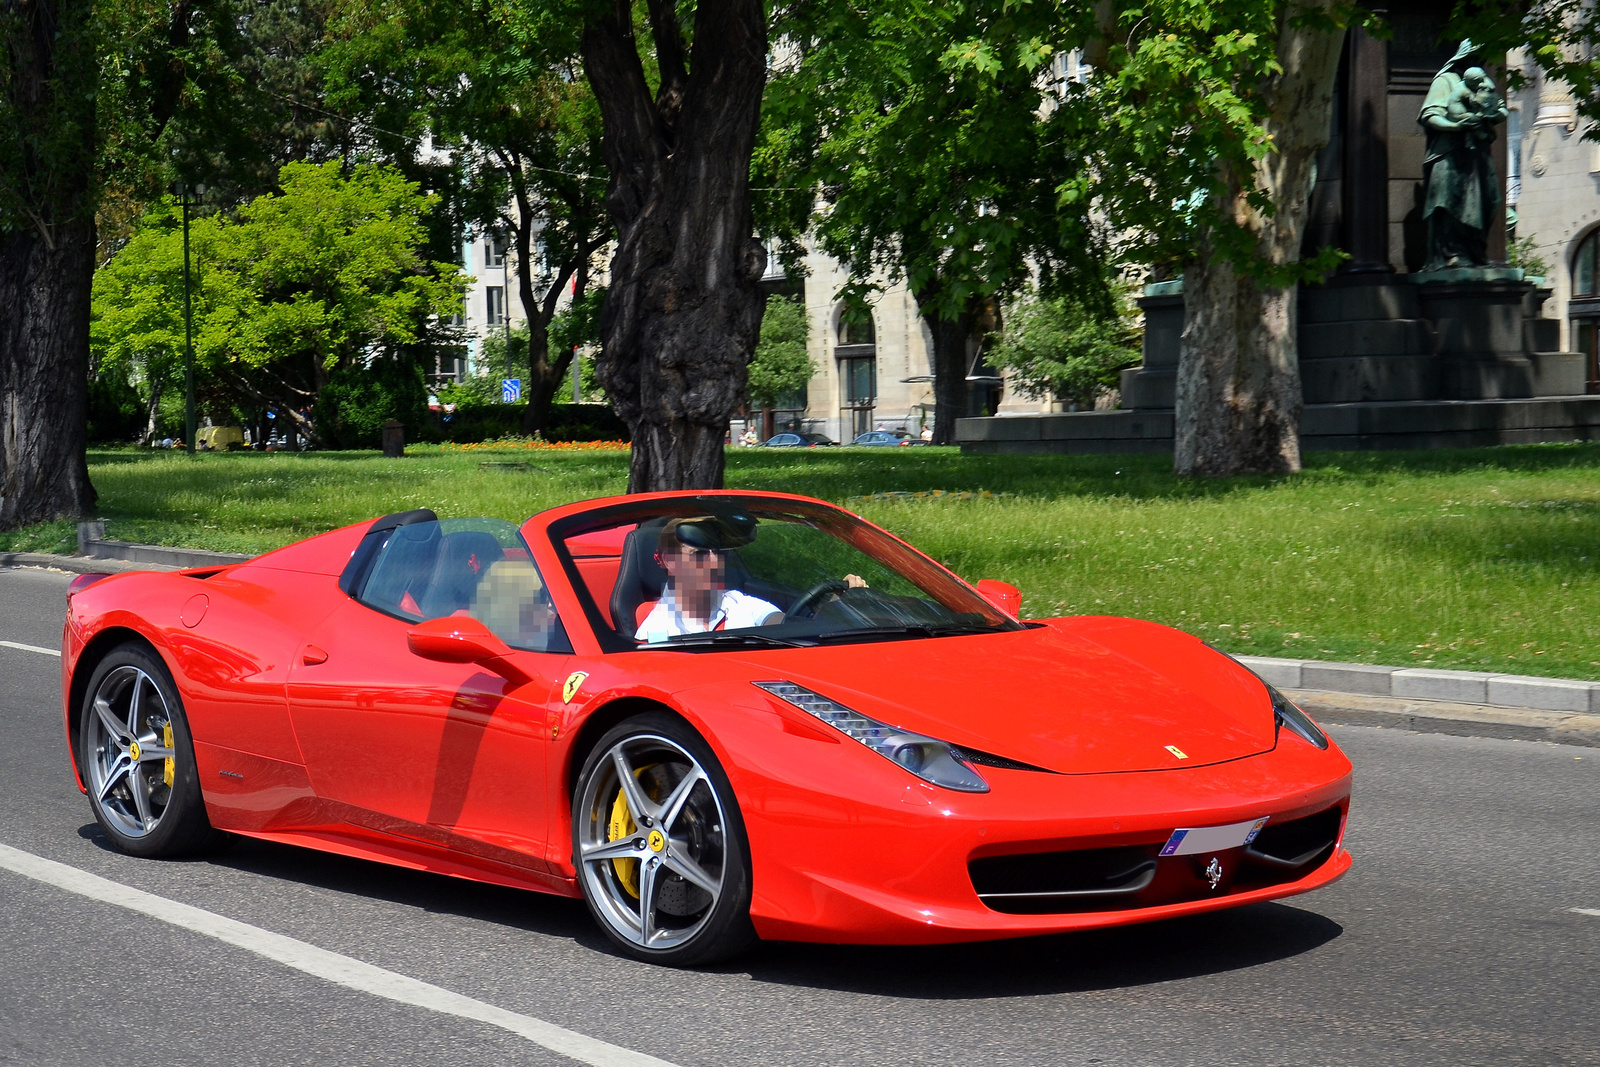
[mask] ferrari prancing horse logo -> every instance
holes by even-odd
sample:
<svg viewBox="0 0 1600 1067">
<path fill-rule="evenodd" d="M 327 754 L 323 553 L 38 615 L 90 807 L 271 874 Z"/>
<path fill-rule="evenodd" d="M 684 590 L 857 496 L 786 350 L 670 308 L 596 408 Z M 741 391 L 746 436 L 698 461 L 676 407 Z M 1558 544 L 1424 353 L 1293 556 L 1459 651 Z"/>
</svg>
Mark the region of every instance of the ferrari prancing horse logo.
<svg viewBox="0 0 1600 1067">
<path fill-rule="evenodd" d="M 588 676 L 586 672 L 578 671 L 569 675 L 564 683 L 563 692 L 563 703 L 570 703 Z"/>
<path fill-rule="evenodd" d="M 647 844 L 652 851 L 659 853 L 665 848 L 666 841 L 664 835 L 658 830 L 652 830 L 647 838 Z"/>
<path fill-rule="evenodd" d="M 1167 745 L 1164 749 L 1179 760 L 1184 760 L 1188 758 L 1187 754 L 1174 745 Z"/>
<path fill-rule="evenodd" d="M 1218 858 L 1213 856 L 1204 871 L 1206 877 L 1212 890 L 1216 890 L 1223 876 L 1223 869 Z"/>
</svg>

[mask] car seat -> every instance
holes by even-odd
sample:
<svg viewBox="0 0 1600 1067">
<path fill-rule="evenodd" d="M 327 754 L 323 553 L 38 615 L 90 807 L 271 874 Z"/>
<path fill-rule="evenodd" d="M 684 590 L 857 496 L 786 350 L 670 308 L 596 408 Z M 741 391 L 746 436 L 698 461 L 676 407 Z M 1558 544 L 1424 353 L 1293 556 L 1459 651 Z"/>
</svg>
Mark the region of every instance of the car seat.
<svg viewBox="0 0 1600 1067">
<path fill-rule="evenodd" d="M 623 543 L 618 576 L 611 595 L 610 607 L 614 628 L 625 636 L 632 638 L 638 625 L 637 612 L 641 605 L 659 600 L 667 582 L 667 573 L 657 558 L 660 533 L 668 518 L 647 520 L 627 534 Z"/>
<path fill-rule="evenodd" d="M 468 530 L 447 534 L 442 538 L 432 578 L 420 602 L 421 614 L 426 618 L 439 618 L 470 607 L 478 584 L 482 576 L 492 564 L 503 558 L 504 553 L 497 539 L 487 532 Z"/>
</svg>

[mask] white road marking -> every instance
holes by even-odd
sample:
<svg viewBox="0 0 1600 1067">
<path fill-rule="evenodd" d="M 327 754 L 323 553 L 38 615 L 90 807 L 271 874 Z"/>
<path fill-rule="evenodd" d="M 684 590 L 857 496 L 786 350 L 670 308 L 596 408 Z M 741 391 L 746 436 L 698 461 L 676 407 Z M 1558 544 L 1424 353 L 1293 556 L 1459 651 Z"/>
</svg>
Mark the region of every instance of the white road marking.
<svg viewBox="0 0 1600 1067">
<path fill-rule="evenodd" d="M 1575 907 L 1568 909 L 1570 912 L 1595 917 L 1600 917 L 1600 908 L 1584 908 Z"/>
<path fill-rule="evenodd" d="M 84 897 L 132 910 L 178 927 L 194 931 L 344 987 L 416 1007 L 500 1027 L 560 1055 L 592 1067 L 675 1067 L 669 1062 L 574 1032 L 537 1018 L 519 1014 L 377 966 L 199 908 L 157 896 L 0 843 L 0 867 Z"/>
<path fill-rule="evenodd" d="M 53 656 L 59 658 L 61 653 L 57 650 L 18 642 L 0 640 L 0 647 L 10 648 Z"/>
</svg>

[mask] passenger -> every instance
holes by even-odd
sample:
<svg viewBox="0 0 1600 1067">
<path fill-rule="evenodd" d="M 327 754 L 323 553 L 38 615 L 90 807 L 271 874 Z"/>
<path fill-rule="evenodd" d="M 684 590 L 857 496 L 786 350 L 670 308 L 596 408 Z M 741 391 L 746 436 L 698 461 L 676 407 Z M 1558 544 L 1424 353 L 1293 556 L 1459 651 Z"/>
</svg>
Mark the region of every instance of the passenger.
<svg viewBox="0 0 1600 1067">
<path fill-rule="evenodd" d="M 750 540 L 712 518 L 674 519 L 663 527 L 658 542 L 658 559 L 669 576 L 661 597 L 638 626 L 635 637 L 642 642 L 657 642 L 680 635 L 781 623 L 785 615 L 775 604 L 727 587 L 727 551 Z"/>
</svg>

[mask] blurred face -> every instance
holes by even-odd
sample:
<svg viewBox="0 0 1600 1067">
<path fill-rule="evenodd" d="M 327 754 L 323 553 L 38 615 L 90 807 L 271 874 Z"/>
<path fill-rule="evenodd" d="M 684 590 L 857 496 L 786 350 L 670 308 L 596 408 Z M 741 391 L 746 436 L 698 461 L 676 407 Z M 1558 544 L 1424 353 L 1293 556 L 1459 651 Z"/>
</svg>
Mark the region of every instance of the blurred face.
<svg viewBox="0 0 1600 1067">
<path fill-rule="evenodd" d="M 703 617 L 709 615 L 725 587 L 726 561 L 720 551 L 680 545 L 674 550 L 663 550 L 661 560 L 675 590 L 681 609 L 691 611 Z"/>
</svg>

